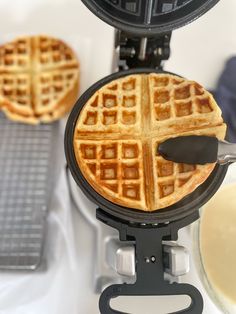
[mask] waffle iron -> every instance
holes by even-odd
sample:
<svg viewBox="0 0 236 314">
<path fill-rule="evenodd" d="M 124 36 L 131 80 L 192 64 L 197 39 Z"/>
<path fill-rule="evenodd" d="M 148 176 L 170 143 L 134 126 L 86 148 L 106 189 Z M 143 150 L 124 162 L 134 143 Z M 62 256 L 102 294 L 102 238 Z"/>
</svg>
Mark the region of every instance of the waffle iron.
<svg viewBox="0 0 236 314">
<path fill-rule="evenodd" d="M 94 84 L 82 95 L 75 105 L 68 120 L 65 135 L 65 151 L 68 165 L 74 179 L 78 185 L 89 199 L 97 205 L 96 216 L 98 220 L 109 226 L 118 230 L 121 242 L 133 243 L 133 271 L 136 279 L 134 283 L 130 284 L 125 283 L 108 286 L 100 295 L 99 308 L 102 314 L 124 313 L 111 308 L 110 300 L 119 296 L 189 295 L 192 301 L 189 307 L 175 313 L 203 313 L 203 300 L 199 291 L 190 284 L 181 284 L 166 279 L 166 273 L 172 274 L 178 272 L 174 267 L 175 262 L 171 254 L 172 250 L 171 246 L 166 246 L 166 241 L 177 241 L 179 229 L 190 224 L 199 218 L 199 210 L 214 194 L 220 186 L 227 172 L 227 165 L 222 166 L 216 165 L 209 178 L 193 192 L 177 203 L 166 208 L 151 213 L 147 213 L 117 205 L 107 200 L 95 191 L 83 176 L 77 164 L 73 147 L 73 138 L 76 122 L 81 110 L 91 96 L 104 85 L 118 78 L 132 74 L 158 72 L 163 72 L 163 61 L 169 59 L 171 33 L 173 29 L 184 25 L 199 17 L 216 4 L 220 0 L 149 0 L 145 1 L 139 0 L 83 0 L 84 4 L 95 14 L 104 21 L 117 28 L 115 46 L 118 56 L 118 71 Z"/>
</svg>

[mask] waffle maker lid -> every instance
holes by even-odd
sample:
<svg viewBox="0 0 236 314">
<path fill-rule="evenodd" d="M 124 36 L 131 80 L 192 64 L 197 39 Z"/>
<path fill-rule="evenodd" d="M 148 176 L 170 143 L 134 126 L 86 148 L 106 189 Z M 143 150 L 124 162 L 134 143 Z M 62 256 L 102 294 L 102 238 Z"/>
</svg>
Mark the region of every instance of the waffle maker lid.
<svg viewBox="0 0 236 314">
<path fill-rule="evenodd" d="M 82 0 L 85 5 L 96 15 L 102 20 L 120 30 L 142 36 L 150 36 L 163 33 L 168 32 L 174 29 L 185 25 L 196 19 L 205 13 L 215 5 L 220 0 Z"/>
</svg>

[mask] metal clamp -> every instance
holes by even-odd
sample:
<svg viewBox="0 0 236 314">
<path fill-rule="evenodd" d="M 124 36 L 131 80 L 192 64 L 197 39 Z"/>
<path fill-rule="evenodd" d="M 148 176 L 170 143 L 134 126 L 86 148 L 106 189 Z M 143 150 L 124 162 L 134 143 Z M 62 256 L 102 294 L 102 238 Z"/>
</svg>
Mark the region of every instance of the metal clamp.
<svg viewBox="0 0 236 314">
<path fill-rule="evenodd" d="M 218 150 L 218 163 L 222 165 L 233 162 L 236 162 L 236 144 L 234 143 L 230 143 L 226 141 L 219 141 Z"/>
</svg>

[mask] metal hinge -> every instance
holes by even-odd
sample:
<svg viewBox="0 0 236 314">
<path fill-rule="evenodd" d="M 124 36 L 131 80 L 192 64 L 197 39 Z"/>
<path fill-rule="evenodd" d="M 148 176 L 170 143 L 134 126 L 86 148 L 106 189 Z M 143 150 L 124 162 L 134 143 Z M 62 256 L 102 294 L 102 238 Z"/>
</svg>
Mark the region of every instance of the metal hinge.
<svg viewBox="0 0 236 314">
<path fill-rule="evenodd" d="M 153 37 L 136 37 L 132 35 L 125 33 L 121 31 L 116 31 L 116 37 L 115 44 L 117 60 L 116 64 L 118 64 L 118 70 L 125 70 L 134 68 L 147 67 L 158 69 L 162 69 L 163 65 L 163 61 L 168 60 L 170 53 L 170 46 L 171 32 L 163 34 Z"/>
</svg>

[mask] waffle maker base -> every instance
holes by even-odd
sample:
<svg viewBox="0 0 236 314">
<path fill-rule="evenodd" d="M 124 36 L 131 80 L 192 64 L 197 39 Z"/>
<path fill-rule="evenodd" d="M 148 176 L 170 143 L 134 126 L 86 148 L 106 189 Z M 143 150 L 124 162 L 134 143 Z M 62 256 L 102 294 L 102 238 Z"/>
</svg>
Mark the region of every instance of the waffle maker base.
<svg viewBox="0 0 236 314">
<path fill-rule="evenodd" d="M 152 73 L 168 73 L 151 69 L 136 69 L 134 70 L 124 71 L 115 73 L 97 82 L 82 95 L 75 105 L 69 117 L 65 133 L 65 152 L 69 168 L 76 182 L 80 187 L 89 199 L 98 205 L 102 209 L 109 214 L 125 221 L 136 223 L 144 223 L 149 224 L 164 223 L 181 219 L 189 215 L 206 203 L 215 193 L 220 186 L 227 172 L 227 165 L 222 166 L 216 165 L 213 171 L 206 181 L 202 184 L 194 191 L 178 202 L 168 207 L 151 212 L 142 212 L 142 211 L 120 206 L 109 201 L 96 192 L 84 177 L 78 166 L 74 152 L 73 141 L 74 131 L 78 117 L 83 107 L 93 94 L 104 85 L 114 80 L 131 74 Z"/>
<path fill-rule="evenodd" d="M 89 199 L 98 205 L 96 215 L 97 219 L 119 231 L 121 241 L 135 241 L 136 269 L 136 281 L 133 285 L 127 284 L 113 285 L 104 290 L 100 298 L 99 306 L 101 314 L 118 314 L 123 312 L 113 310 L 110 306 L 110 300 L 115 297 L 129 295 L 129 296 L 150 295 L 188 295 L 192 301 L 188 308 L 175 313 L 202 313 L 203 307 L 203 300 L 201 295 L 196 288 L 188 284 L 167 283 L 164 279 L 165 266 L 166 268 L 169 261 L 165 261 L 162 241 L 176 241 L 178 238 L 178 231 L 199 218 L 198 210 L 213 196 L 220 186 L 226 174 L 228 167 L 227 165 L 222 166 L 216 165 L 213 171 L 205 182 L 202 184 L 193 192 L 180 201 L 168 207 L 149 213 L 120 206 L 109 201 L 104 198 L 94 190 L 84 177 L 78 166 L 74 152 L 73 141 L 74 132 L 77 120 L 81 110 L 91 96 L 100 88 L 104 85 L 114 80 L 131 74 L 152 73 L 162 73 L 164 72 L 152 69 L 135 69 L 126 71 L 114 73 L 96 83 L 85 92 L 77 102 L 72 111 L 68 120 L 65 135 L 65 150 L 67 162 L 75 181 Z"/>
</svg>

